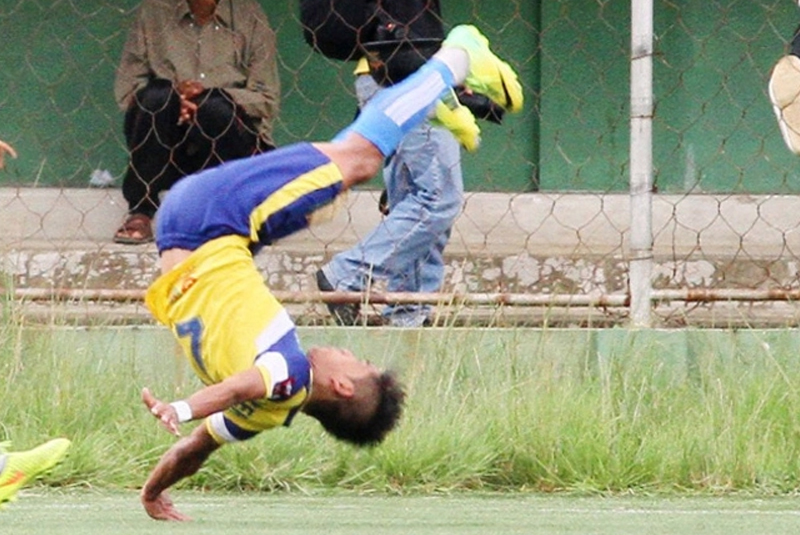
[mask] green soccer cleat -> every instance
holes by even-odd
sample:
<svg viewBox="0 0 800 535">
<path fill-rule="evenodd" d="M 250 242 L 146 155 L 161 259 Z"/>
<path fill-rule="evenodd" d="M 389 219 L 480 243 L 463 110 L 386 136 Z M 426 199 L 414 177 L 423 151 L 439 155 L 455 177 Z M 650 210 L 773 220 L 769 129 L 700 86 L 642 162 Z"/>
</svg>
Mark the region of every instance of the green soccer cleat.
<svg viewBox="0 0 800 535">
<path fill-rule="evenodd" d="M 481 140 L 480 135 L 480 129 L 474 116 L 468 108 L 460 104 L 454 91 L 451 89 L 445 96 L 436 103 L 435 114 L 432 119 L 432 123 L 443 127 L 449 130 L 460 144 L 470 152 L 474 152 L 478 149 Z"/>
<path fill-rule="evenodd" d="M 0 474 L 0 504 L 15 499 L 19 489 L 38 476 L 52 468 L 62 460 L 71 444 L 69 440 L 62 438 L 58 438 L 49 441 L 37 447 L 27 451 L 6 453 L 0 461 L 5 461 Z"/>
<path fill-rule="evenodd" d="M 515 112 L 522 110 L 523 100 L 522 88 L 518 80 L 517 75 L 510 65 L 498 58 L 489 48 L 488 39 L 479 32 L 473 25 L 461 25 L 451 29 L 442 46 L 458 47 L 466 51 L 470 59 L 470 67 L 465 84 L 475 92 L 483 94 L 508 111 Z"/>
</svg>

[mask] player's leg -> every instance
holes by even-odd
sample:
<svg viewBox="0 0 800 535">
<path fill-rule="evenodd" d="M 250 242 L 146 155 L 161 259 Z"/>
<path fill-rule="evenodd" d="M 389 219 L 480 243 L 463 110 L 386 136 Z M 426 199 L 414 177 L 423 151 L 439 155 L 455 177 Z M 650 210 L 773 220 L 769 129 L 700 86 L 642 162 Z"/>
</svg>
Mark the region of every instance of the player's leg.
<svg viewBox="0 0 800 535">
<path fill-rule="evenodd" d="M 441 49 L 417 71 L 401 82 L 382 91 L 364 107 L 355 122 L 337 135 L 336 140 L 344 140 L 353 132 L 374 144 L 384 156 L 391 155 L 399 144 L 403 136 L 427 118 L 437 101 L 453 87 L 464 83 L 488 97 L 498 104 L 512 111 L 521 109 L 523 99 L 521 88 L 513 69 L 490 51 L 487 39 L 473 26 L 458 26 L 450 32 Z"/>
<path fill-rule="evenodd" d="M 71 443 L 68 439 L 58 438 L 49 441 L 37 447 L 27 451 L 6 453 L 0 456 L 0 504 L 15 499 L 18 490 L 41 474 L 52 468 L 63 459 Z"/>
</svg>

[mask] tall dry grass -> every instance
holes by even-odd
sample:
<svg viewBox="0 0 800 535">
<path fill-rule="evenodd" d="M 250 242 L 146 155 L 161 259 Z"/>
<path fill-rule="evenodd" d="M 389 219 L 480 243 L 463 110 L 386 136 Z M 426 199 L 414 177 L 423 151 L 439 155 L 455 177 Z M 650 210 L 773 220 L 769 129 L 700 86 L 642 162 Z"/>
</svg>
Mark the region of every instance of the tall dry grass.
<svg viewBox="0 0 800 535">
<path fill-rule="evenodd" d="M 224 448 L 185 486 L 268 490 L 343 487 L 366 492 L 425 492 L 469 489 L 604 492 L 628 491 L 667 492 L 677 491 L 786 493 L 798 489 L 800 433 L 800 357 L 800 337 L 793 331 L 709 331 L 471 330 L 454 328 L 421 331 L 310 328 L 301 331 L 305 342 L 344 344 L 372 360 L 399 368 L 410 395 L 401 427 L 378 449 L 357 450 L 329 439 L 313 420 L 299 416 L 291 427 L 269 431 L 244 444 Z M 15 319 L 0 326 L 1 421 L 0 438 L 12 439 L 17 447 L 29 447 L 50 436 L 69 436 L 75 444 L 69 458 L 48 480 L 54 483 L 107 487 L 138 487 L 157 458 L 173 442 L 138 402 L 140 389 L 146 385 L 165 398 L 180 398 L 199 386 L 163 328 L 27 326 Z"/>
</svg>

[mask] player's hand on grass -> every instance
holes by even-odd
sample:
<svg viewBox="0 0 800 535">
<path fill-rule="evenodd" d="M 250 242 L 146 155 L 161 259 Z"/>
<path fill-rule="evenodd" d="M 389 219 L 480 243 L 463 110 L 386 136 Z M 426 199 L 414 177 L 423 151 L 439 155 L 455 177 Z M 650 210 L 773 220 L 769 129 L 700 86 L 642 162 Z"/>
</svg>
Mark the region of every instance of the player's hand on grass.
<svg viewBox="0 0 800 535">
<path fill-rule="evenodd" d="M 17 154 L 13 147 L 4 141 L 0 140 L 0 170 L 3 169 L 5 164 L 4 159 L 5 154 L 7 153 L 13 158 L 17 158 Z"/>
<path fill-rule="evenodd" d="M 142 504 L 148 515 L 152 518 L 157 520 L 174 521 L 190 521 L 191 518 L 178 511 L 174 506 L 173 502 L 166 493 L 162 493 L 150 501 L 142 495 L 141 500 Z"/>
<path fill-rule="evenodd" d="M 158 419 L 164 428 L 175 436 L 180 436 L 178 414 L 173 406 L 158 399 L 151 393 L 149 389 L 145 387 L 142 391 L 141 396 L 143 402 L 153 416 Z"/>
</svg>

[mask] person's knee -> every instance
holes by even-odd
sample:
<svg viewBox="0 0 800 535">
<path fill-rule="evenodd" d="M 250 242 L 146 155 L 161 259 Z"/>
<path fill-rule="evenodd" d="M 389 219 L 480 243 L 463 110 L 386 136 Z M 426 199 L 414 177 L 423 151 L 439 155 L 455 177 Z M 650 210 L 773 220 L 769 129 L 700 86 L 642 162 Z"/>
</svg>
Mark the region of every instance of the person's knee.
<svg viewBox="0 0 800 535">
<path fill-rule="evenodd" d="M 232 98 L 224 91 L 220 89 L 211 89 L 194 99 L 198 106 L 195 118 L 197 125 L 208 135 L 215 138 L 233 131 L 232 128 L 236 127 L 236 107 Z"/>
<path fill-rule="evenodd" d="M 461 206 L 452 204 L 443 204 L 433 209 L 429 214 L 429 224 L 433 232 L 444 232 L 451 228 L 460 212 Z"/>
<path fill-rule="evenodd" d="M 463 196 L 457 192 L 431 191 L 425 191 L 415 196 L 415 201 L 421 204 L 426 215 L 429 224 L 440 230 L 445 230 L 451 227 L 462 210 L 463 202 Z"/>
<path fill-rule="evenodd" d="M 160 133 L 161 141 L 171 139 L 178 128 L 178 121 L 180 109 L 180 101 L 170 82 L 165 80 L 154 80 L 137 92 L 125 115 L 123 130 L 130 150 L 141 145 L 153 129 Z"/>
<path fill-rule="evenodd" d="M 314 144 L 314 146 L 329 158 L 339 169 L 342 175 L 345 189 L 372 179 L 381 171 L 384 161 L 384 157 L 378 148 L 368 140 L 359 134 L 350 133 L 345 137 L 335 142 Z"/>
<path fill-rule="evenodd" d="M 137 92 L 131 107 L 133 109 L 155 113 L 163 110 L 170 105 L 170 101 L 178 102 L 178 97 L 171 84 L 168 80 L 157 79 L 150 82 L 144 87 Z"/>
</svg>

